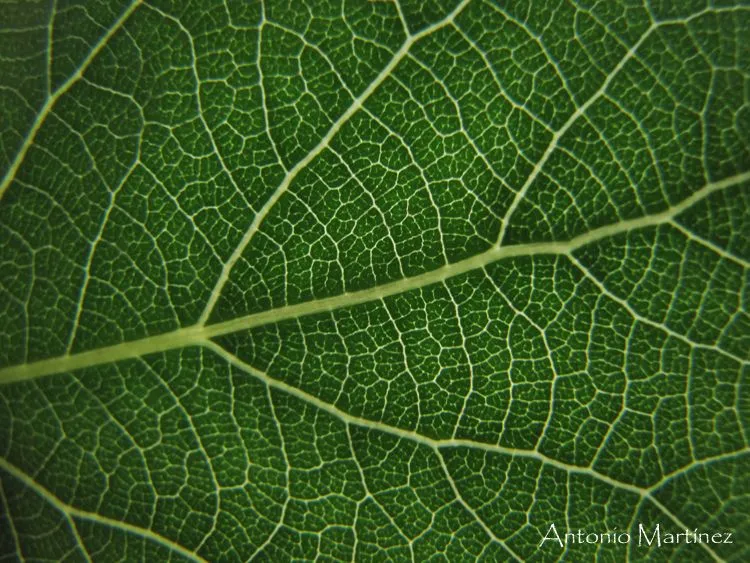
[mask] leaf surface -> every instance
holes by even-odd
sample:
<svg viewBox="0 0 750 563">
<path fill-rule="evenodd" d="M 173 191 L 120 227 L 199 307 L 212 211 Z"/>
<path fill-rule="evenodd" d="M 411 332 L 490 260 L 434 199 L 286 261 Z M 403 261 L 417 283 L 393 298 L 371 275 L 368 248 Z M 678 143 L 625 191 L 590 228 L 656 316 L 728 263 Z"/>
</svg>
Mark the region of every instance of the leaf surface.
<svg viewBox="0 0 750 563">
<path fill-rule="evenodd" d="M 10 2 L 0 18 L 0 552 L 3 560 L 348 560 L 369 561 L 742 560 L 750 556 L 749 362 L 750 166 L 750 7 L 732 2 L 586 3 L 450 1 L 149 2 Z M 648 530 L 734 532 L 734 543 L 639 543 L 638 525 Z M 539 543 L 551 524 L 564 531 L 632 531 L 630 544 Z"/>
</svg>

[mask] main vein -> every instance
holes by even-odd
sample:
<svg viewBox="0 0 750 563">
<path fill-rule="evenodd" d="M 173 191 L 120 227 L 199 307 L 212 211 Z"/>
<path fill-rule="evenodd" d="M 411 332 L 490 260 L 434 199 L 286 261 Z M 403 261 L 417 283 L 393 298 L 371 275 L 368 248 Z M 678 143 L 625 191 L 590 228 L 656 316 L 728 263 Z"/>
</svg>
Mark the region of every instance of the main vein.
<svg viewBox="0 0 750 563">
<path fill-rule="evenodd" d="M 582 246 L 613 236 L 633 230 L 665 224 L 691 206 L 719 190 L 745 182 L 750 181 L 750 170 L 725 179 L 707 184 L 695 193 L 678 204 L 660 213 L 603 226 L 564 242 L 533 243 L 500 247 L 493 246 L 484 252 L 468 258 L 419 275 L 359 291 L 281 307 L 247 315 L 211 325 L 198 324 L 166 333 L 75 354 L 46 359 L 30 363 L 11 366 L 0 369 L 0 384 L 30 379 L 47 375 L 75 370 L 203 343 L 212 338 L 267 324 L 378 300 L 411 290 L 418 289 L 485 266 L 496 261 L 513 257 L 552 254 L 568 255 Z"/>
</svg>

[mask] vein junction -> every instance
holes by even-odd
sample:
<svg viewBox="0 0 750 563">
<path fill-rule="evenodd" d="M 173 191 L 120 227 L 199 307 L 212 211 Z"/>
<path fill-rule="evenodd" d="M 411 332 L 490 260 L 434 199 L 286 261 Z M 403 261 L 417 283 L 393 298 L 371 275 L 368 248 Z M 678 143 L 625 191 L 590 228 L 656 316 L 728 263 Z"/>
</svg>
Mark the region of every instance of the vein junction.
<svg viewBox="0 0 750 563">
<path fill-rule="evenodd" d="M 745 454 L 747 449 L 718 457 L 693 462 L 645 489 L 613 479 L 589 467 L 574 466 L 548 457 L 536 451 L 511 449 L 495 445 L 457 439 L 435 440 L 404 429 L 353 416 L 298 389 L 273 378 L 245 363 L 211 340 L 216 337 L 271 323 L 358 305 L 428 286 L 507 258 L 548 254 L 571 256 L 575 250 L 605 238 L 639 229 L 674 223 L 675 218 L 686 209 L 717 191 L 750 180 L 750 171 L 707 185 L 682 202 L 660 213 L 601 227 L 567 241 L 492 247 L 470 258 L 415 276 L 368 289 L 265 311 L 210 325 L 206 321 L 235 262 L 239 258 L 268 212 L 288 187 L 298 171 L 308 164 L 328 143 L 345 121 L 361 108 L 363 102 L 408 52 L 409 48 L 424 32 L 410 38 L 380 75 L 342 116 L 312 152 L 288 173 L 285 179 L 261 210 L 224 268 L 202 317 L 197 324 L 168 333 L 88 351 L 0 369 L 0 384 L 22 381 L 196 345 L 209 349 L 228 362 L 272 387 L 293 395 L 335 416 L 348 425 L 356 425 L 384 432 L 425 445 L 440 453 L 441 448 L 470 447 L 506 455 L 528 457 L 572 473 L 588 475 L 611 486 L 629 491 L 652 503 L 682 528 L 681 522 L 652 494 L 670 479 L 699 465 Z M 134 534 L 164 545 L 191 559 L 198 559 L 195 554 L 155 533 L 70 506 L 1 457 L 0 468 L 22 482 L 70 518 L 87 519 Z M 41 125 L 55 103 L 82 74 L 88 63 L 139 4 L 137 0 L 123 15 L 118 23 L 92 52 L 83 67 L 47 100 L 16 160 L 0 183 L 0 197 L 9 185 Z M 565 125 L 516 197 L 503 222 L 503 230 L 515 209 L 568 125 Z M 570 118 L 570 124 L 594 101 L 593 97 Z M 441 25 L 448 24 L 467 2 L 463 1 Z M 637 43 L 615 70 L 614 75 L 637 49 Z M 693 237 L 690 232 L 677 225 L 687 237 Z M 606 90 L 606 81 L 599 92 Z"/>
<path fill-rule="evenodd" d="M 465 447 L 476 448 L 492 453 L 529 458 L 564 471 L 588 476 L 613 487 L 636 494 L 640 499 L 636 513 L 644 502 L 651 502 L 680 528 L 687 528 L 654 494 L 659 488 L 673 478 L 697 467 L 745 455 L 748 450 L 743 450 L 696 461 L 665 476 L 648 488 L 641 488 L 612 478 L 590 467 L 580 467 L 556 460 L 536 451 L 521 450 L 463 439 L 447 439 L 441 440 L 429 438 L 412 431 L 401 429 L 390 425 L 353 416 L 315 397 L 281 381 L 276 380 L 246 363 L 213 342 L 203 342 L 204 346 L 235 367 L 257 378 L 270 388 L 278 389 L 311 404 L 335 417 L 348 426 L 354 425 L 386 433 L 402 439 L 409 440 L 432 449 L 443 463 L 443 452 L 446 448 Z M 195 552 L 152 530 L 78 508 L 65 502 L 15 465 L 0 456 L 0 469 L 20 481 L 66 517 L 74 528 L 77 520 L 86 520 L 139 537 L 150 542 L 161 545 L 193 561 L 206 561 Z M 708 545 L 700 544 L 714 560 L 721 560 Z M 490 538 L 503 544 L 487 526 L 483 525 Z M 483 524 L 482 520 L 475 512 L 465 505 L 478 521 Z M 86 548 L 79 542 L 82 550 Z"/>
<path fill-rule="evenodd" d="M 32 379 L 47 375 L 75 370 L 204 343 L 212 338 L 283 320 L 335 310 L 385 298 L 411 290 L 415 290 L 488 265 L 499 260 L 513 257 L 552 254 L 570 255 L 577 249 L 605 238 L 635 230 L 669 223 L 680 213 L 715 192 L 750 180 L 750 171 L 715 182 L 709 183 L 678 204 L 660 213 L 601 227 L 564 242 L 533 243 L 518 245 L 494 247 L 474 256 L 419 275 L 363 290 L 273 309 L 210 325 L 198 324 L 163 334 L 70 355 L 46 359 L 30 363 L 11 366 L 0 369 L 0 384 Z"/>
</svg>

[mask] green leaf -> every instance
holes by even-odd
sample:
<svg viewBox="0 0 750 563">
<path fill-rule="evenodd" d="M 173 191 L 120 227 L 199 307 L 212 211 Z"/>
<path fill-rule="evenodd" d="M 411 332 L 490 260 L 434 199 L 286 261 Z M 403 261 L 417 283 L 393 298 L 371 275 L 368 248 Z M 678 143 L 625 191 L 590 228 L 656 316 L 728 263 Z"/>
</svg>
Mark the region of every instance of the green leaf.
<svg viewBox="0 0 750 563">
<path fill-rule="evenodd" d="M 0 551 L 1 560 L 189 560 L 496 561 L 747 560 L 750 556 L 750 277 L 750 7 L 730 2 L 497 2 L 490 0 L 247 2 L 5 0 L 0 18 Z M 631 543 L 542 542 L 553 524 L 561 534 L 631 532 Z M 665 542 L 686 530 L 722 535 L 722 541 Z M 642 542 L 658 528 L 662 544 Z"/>
</svg>

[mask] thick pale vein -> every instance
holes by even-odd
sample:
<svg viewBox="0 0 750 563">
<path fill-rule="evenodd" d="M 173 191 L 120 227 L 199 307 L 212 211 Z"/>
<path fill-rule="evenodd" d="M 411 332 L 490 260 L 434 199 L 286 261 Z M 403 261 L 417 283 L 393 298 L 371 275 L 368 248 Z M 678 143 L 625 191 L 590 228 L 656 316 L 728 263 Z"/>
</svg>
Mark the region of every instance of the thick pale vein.
<svg viewBox="0 0 750 563">
<path fill-rule="evenodd" d="M 706 247 L 726 260 L 730 261 L 738 265 L 744 269 L 750 269 L 750 261 L 738 255 L 733 254 L 715 243 L 697 234 L 682 224 L 678 221 L 671 221 L 669 224 L 678 230 L 689 240 L 693 241 L 702 246 Z"/>
<path fill-rule="evenodd" d="M 675 479 L 696 468 L 727 460 L 734 460 L 742 457 L 746 457 L 750 455 L 750 448 L 744 449 L 728 453 L 723 453 L 693 461 L 689 464 L 666 474 L 658 481 L 648 487 L 648 491 L 655 494 L 659 489 Z"/>
<path fill-rule="evenodd" d="M 525 197 L 530 187 L 539 175 L 545 164 L 556 149 L 560 140 L 570 128 L 606 91 L 612 81 L 622 69 L 635 55 L 637 51 L 656 26 L 652 25 L 628 51 L 605 79 L 599 89 L 574 111 L 562 127 L 556 131 L 542 156 L 537 162 L 524 183 L 515 196 L 504 217 L 496 243 L 501 246 L 508 225 L 518 206 Z"/>
<path fill-rule="evenodd" d="M 46 75 L 47 95 L 48 97 L 52 95 L 52 79 L 53 57 L 54 52 L 53 47 L 54 28 L 55 16 L 57 12 L 57 0 L 53 0 L 50 9 L 50 18 L 47 27 L 47 48 L 46 71 Z"/>
<path fill-rule="evenodd" d="M 501 247 L 493 246 L 485 252 L 422 274 L 360 291 L 269 310 L 210 325 L 198 324 L 171 332 L 66 356 L 47 359 L 31 363 L 11 366 L 0 369 L 0 384 L 29 379 L 51 374 L 74 370 L 174 349 L 205 341 L 209 339 L 266 324 L 384 299 L 390 296 L 423 287 L 485 266 L 493 262 L 511 257 L 556 254 L 569 255 L 578 248 L 605 238 L 633 230 L 661 225 L 668 222 L 695 203 L 724 188 L 750 181 L 750 171 L 708 184 L 678 204 L 660 213 L 604 226 L 564 242 L 533 243 Z"/>
<path fill-rule="evenodd" d="M 265 383 L 273 418 L 278 421 L 271 395 L 272 389 L 295 397 L 335 417 L 346 426 L 351 446 L 351 427 L 355 425 L 384 433 L 428 447 L 435 453 L 457 500 L 470 514 L 491 540 L 503 546 L 517 559 L 521 559 L 498 538 L 469 503 L 463 499 L 442 455 L 446 448 L 470 448 L 491 453 L 536 460 L 540 465 L 556 467 L 566 472 L 570 494 L 570 476 L 574 474 L 584 475 L 613 487 L 636 494 L 639 498 L 633 517 L 639 513 L 642 506 L 650 502 L 680 528 L 688 527 L 657 498 L 660 490 L 679 476 L 703 465 L 745 456 L 750 452 L 748 448 L 699 460 L 692 459 L 687 465 L 670 473 L 661 472 L 661 479 L 644 488 L 612 478 L 597 467 L 598 454 L 589 466 L 585 467 L 570 464 L 548 457 L 536 448 L 532 450 L 512 448 L 453 437 L 446 439 L 429 438 L 417 432 L 350 414 L 336 407 L 337 402 L 326 402 L 298 388 L 278 380 L 246 363 L 211 339 L 262 325 L 331 311 L 373 301 L 382 301 L 394 295 L 442 282 L 464 273 L 483 268 L 496 261 L 519 256 L 554 255 L 568 256 L 599 289 L 602 298 L 612 298 L 637 321 L 649 323 L 694 347 L 711 349 L 745 365 L 750 362 L 716 346 L 700 344 L 659 324 L 639 316 L 625 300 L 613 294 L 573 256 L 574 251 L 588 244 L 633 230 L 664 225 L 670 225 L 725 259 L 731 260 L 746 269 L 747 261 L 733 255 L 719 245 L 692 233 L 689 226 L 678 223 L 680 213 L 718 190 L 750 181 L 750 171 L 716 182 L 709 183 L 682 202 L 660 213 L 601 227 L 567 241 L 526 244 L 502 247 L 506 229 L 521 203 L 556 149 L 565 150 L 559 142 L 578 119 L 588 119 L 586 112 L 598 99 L 608 96 L 607 87 L 654 30 L 667 22 L 654 22 L 631 48 L 623 44 L 625 54 L 618 64 L 609 72 L 598 90 L 580 106 L 574 99 L 575 109 L 561 128 L 553 133 L 550 143 L 515 196 L 499 226 L 499 235 L 495 245 L 484 252 L 464 260 L 425 273 L 369 289 L 277 308 L 210 325 L 208 321 L 235 265 L 260 229 L 264 220 L 290 187 L 299 173 L 324 152 L 344 125 L 360 110 L 366 111 L 365 102 L 393 73 L 402 60 L 410 54 L 411 46 L 423 36 L 451 23 L 470 1 L 464 0 L 443 20 L 414 35 L 410 34 L 401 8 L 396 0 L 396 7 L 407 36 L 405 41 L 374 81 L 358 97 L 351 93 L 352 104 L 334 123 L 317 145 L 300 161 L 286 172 L 286 176 L 253 219 L 230 257 L 224 265 L 198 322 L 194 325 L 163 334 L 70 355 L 75 333 L 71 334 L 65 356 L 0 369 L 0 384 L 26 380 L 56 373 L 65 372 L 197 345 L 203 354 L 215 354 L 244 373 Z M 214 531 L 218 521 L 214 516 L 214 526 L 196 549 L 192 551 L 150 530 L 71 506 L 35 480 L 35 476 L 0 457 L 0 477 L 3 471 L 19 481 L 58 511 L 68 523 L 70 534 L 84 558 L 90 560 L 83 540 L 79 535 L 76 522 L 89 521 L 160 546 L 191 560 L 204 561 L 196 553 Z M 90 51 L 77 71 L 53 92 L 51 84 L 53 22 L 57 1 L 52 0 L 51 22 L 48 28 L 47 75 L 47 98 L 29 129 L 20 149 L 0 182 L 0 200 L 11 184 L 17 183 L 16 189 L 26 187 L 16 176 L 47 117 L 54 112 L 57 101 L 82 78 L 87 69 L 143 0 L 135 0 Z M 224 163 L 204 118 L 201 104 L 197 68 L 194 68 L 198 101 L 198 113 L 211 139 L 213 148 L 232 184 L 234 179 Z M 21 548 L 0 480 L 0 506 L 6 509 L 18 555 L 22 557 Z M 276 533 L 284 523 L 288 496 L 279 522 L 259 551 L 274 539 Z M 261 73 L 261 98 L 268 134 L 271 139 Z M 86 288 L 84 283 L 73 327 L 74 332 L 80 315 Z M 715 560 L 721 560 L 711 546 L 702 544 L 702 548 Z M 454 300 L 461 337 L 465 340 L 458 305 Z M 202 440 L 195 427 L 189 423 L 205 457 Z M 356 523 L 361 504 L 369 498 L 378 501 L 368 493 L 357 505 Z M 212 482 L 215 492 L 221 489 L 212 470 Z M 291 466 L 286 458 L 287 488 L 289 484 Z M 180 408 L 187 414 L 178 397 L 170 391 Z M 284 438 L 279 427 L 282 449 L 286 459 Z M 198 59 L 189 34 L 194 63 Z M 361 468 L 357 465 L 366 492 L 367 488 Z M 388 512 L 383 510 L 393 526 L 398 529 Z M 699 14 L 678 20 L 683 24 Z M 88 258 L 89 264 L 96 245 L 95 240 Z M 261 24 L 258 49 L 259 58 L 262 28 Z M 52 407 L 55 417 L 62 428 L 62 423 Z M 565 77 L 560 72 L 560 77 L 567 89 Z M 414 559 L 413 547 L 406 539 Z M 273 151 L 279 156 L 272 138 Z M 541 469 L 537 481 L 537 490 L 542 473 Z M 610 148 L 607 140 L 602 136 L 602 141 Z M 639 130 L 643 131 L 640 123 L 635 123 Z M 652 147 L 646 138 L 646 148 Z M 569 505 L 565 515 L 568 522 Z M 357 538 L 355 525 L 355 554 Z"/>
<path fill-rule="evenodd" d="M 583 263 L 572 255 L 570 259 L 579 271 L 590 281 L 597 287 L 601 294 L 614 301 L 628 312 L 636 321 L 647 325 L 652 326 L 685 343 L 692 347 L 698 347 L 711 350 L 728 357 L 742 364 L 747 362 L 742 358 L 734 355 L 726 351 L 714 344 L 703 344 L 688 338 L 668 327 L 666 323 L 660 323 L 651 320 L 639 313 L 624 299 L 620 297 L 613 292 L 595 276 L 591 274 Z"/>
<path fill-rule="evenodd" d="M 109 518 L 100 514 L 82 510 L 66 503 L 36 481 L 22 470 L 0 456 L 0 469 L 6 472 L 18 480 L 69 519 L 76 519 L 86 520 L 129 534 L 137 536 L 171 550 L 192 561 L 205 562 L 203 558 L 175 542 L 153 531 L 130 524 L 126 522 Z M 84 549 L 83 544 L 80 549 Z"/>
<path fill-rule="evenodd" d="M 125 10 L 110 28 L 97 42 L 74 73 L 49 96 L 42 107 L 5 175 L 0 183 L 0 200 L 13 181 L 19 168 L 24 161 L 26 154 L 33 145 L 36 136 L 59 99 L 75 85 L 98 55 L 105 48 L 109 41 L 122 27 L 136 9 L 142 2 L 142 0 L 135 0 L 132 4 Z"/>
<path fill-rule="evenodd" d="M 463 0 L 447 18 L 435 24 L 408 38 L 390 61 L 381 71 L 375 79 L 352 103 L 346 111 L 339 117 L 326 134 L 310 152 L 290 169 L 278 187 L 255 216 L 248 229 L 228 260 L 224 265 L 204 310 L 199 320 L 199 324 L 204 324 L 208 319 L 234 266 L 239 259 L 259 228 L 262 222 L 276 203 L 288 189 L 292 182 L 301 171 L 320 154 L 324 151 L 341 128 L 345 124 L 360 110 L 364 103 L 390 75 L 396 67 L 406 55 L 413 44 L 421 38 L 450 23 L 463 9 L 469 0 Z"/>
<path fill-rule="evenodd" d="M 346 423 L 378 431 L 427 446 L 436 451 L 441 448 L 460 447 L 479 449 L 492 453 L 532 459 L 565 471 L 589 476 L 611 486 L 627 490 L 641 496 L 649 492 L 634 485 L 621 482 L 590 468 L 570 464 L 556 460 L 536 451 L 508 447 L 466 439 L 451 438 L 447 439 L 434 439 L 413 431 L 404 429 L 380 422 L 352 415 L 298 388 L 271 377 L 243 361 L 212 341 L 206 341 L 203 345 L 234 366 L 250 374 L 271 387 L 284 392 L 312 405 Z"/>
<path fill-rule="evenodd" d="M 241 360 L 213 342 L 208 342 L 204 345 L 231 364 L 264 382 L 267 386 L 287 393 L 330 414 L 348 425 L 354 425 L 378 431 L 424 445 L 432 449 L 439 458 L 444 471 L 458 500 L 472 515 L 489 536 L 500 544 L 515 556 L 502 541 L 497 538 L 473 509 L 464 502 L 444 462 L 441 449 L 455 447 L 465 447 L 508 456 L 534 459 L 542 464 L 557 468 L 567 473 L 584 475 L 615 488 L 632 492 L 639 496 L 642 502 L 647 501 L 653 502 L 663 513 L 682 529 L 688 529 L 679 518 L 655 497 L 655 491 L 677 475 L 699 466 L 745 454 L 747 450 L 701 460 L 670 474 L 651 487 L 643 488 L 614 479 L 589 467 L 582 467 L 566 463 L 547 456 L 535 450 L 526 450 L 501 446 L 464 439 L 433 439 L 412 431 L 352 415 L 295 387 L 273 378 Z M 720 560 L 713 550 L 704 545 L 707 550 L 716 560 Z"/>
</svg>

